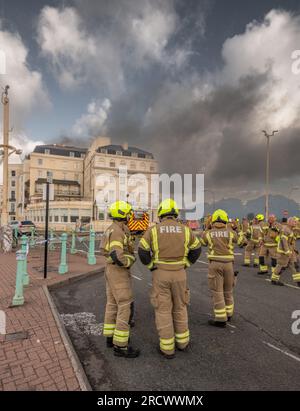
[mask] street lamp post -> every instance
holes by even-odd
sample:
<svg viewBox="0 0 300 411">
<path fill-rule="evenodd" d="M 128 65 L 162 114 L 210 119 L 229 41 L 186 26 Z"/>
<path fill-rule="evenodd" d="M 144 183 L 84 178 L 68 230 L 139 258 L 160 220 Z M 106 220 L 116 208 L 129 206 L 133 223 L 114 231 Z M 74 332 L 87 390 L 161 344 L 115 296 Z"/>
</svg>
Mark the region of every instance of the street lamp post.
<svg viewBox="0 0 300 411">
<path fill-rule="evenodd" d="M 9 86 L 7 85 L 3 93 L 2 92 L 2 97 L 1 101 L 3 105 L 3 201 L 1 217 L 1 225 L 6 225 L 8 222 L 8 153 L 9 131 L 9 103 L 8 92 Z"/>
<path fill-rule="evenodd" d="M 269 134 L 264 130 L 262 130 L 262 132 L 265 136 L 267 140 L 267 145 L 266 164 L 266 178 L 265 197 L 265 211 L 266 219 L 268 219 L 269 213 L 269 191 L 270 163 L 270 137 L 275 136 L 273 135 L 279 131 L 277 130 L 273 130 L 271 134 Z"/>
</svg>

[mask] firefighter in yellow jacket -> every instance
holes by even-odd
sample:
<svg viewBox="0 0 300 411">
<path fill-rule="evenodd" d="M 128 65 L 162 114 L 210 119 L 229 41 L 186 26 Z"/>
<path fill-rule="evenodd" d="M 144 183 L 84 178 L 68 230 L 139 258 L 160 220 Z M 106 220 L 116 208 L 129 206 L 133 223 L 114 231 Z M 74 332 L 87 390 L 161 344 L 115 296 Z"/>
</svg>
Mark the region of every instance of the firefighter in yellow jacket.
<svg viewBox="0 0 300 411">
<path fill-rule="evenodd" d="M 262 227 L 262 237 L 261 246 L 259 252 L 259 259 L 260 269 L 257 274 L 263 274 L 268 273 L 268 265 L 266 260 L 269 256 L 271 264 L 271 269 L 272 273 L 273 273 L 277 264 L 277 238 L 280 232 L 281 228 L 279 224 L 277 223 L 275 214 L 271 214 L 268 219 L 268 223 L 264 224 Z"/>
<path fill-rule="evenodd" d="M 300 287 L 300 273 L 298 261 L 298 257 L 296 247 L 296 238 L 294 230 L 296 226 L 297 222 L 295 218 L 291 217 L 287 220 L 287 224 L 283 226 L 281 234 L 278 237 L 278 242 L 277 251 L 278 255 L 277 264 L 271 278 L 271 284 L 276 285 L 282 286 L 285 284 L 280 281 L 280 276 L 283 270 L 287 268 L 291 271 L 293 280 L 297 283 L 298 287 Z"/>
<path fill-rule="evenodd" d="M 225 327 L 228 320 L 229 322 L 233 315 L 234 309 L 233 289 L 235 280 L 234 277 L 235 275 L 233 267 L 234 257 L 234 243 L 240 244 L 244 241 L 242 231 L 239 235 L 227 226 L 228 220 L 228 215 L 223 209 L 217 209 L 212 216 L 212 226 L 211 230 L 204 232 L 201 239 L 201 244 L 209 247 L 208 256 L 209 263 L 208 270 L 208 281 L 209 287 L 212 293 L 214 308 L 214 319 L 209 320 L 209 324 L 218 327 Z"/>
<path fill-rule="evenodd" d="M 132 358 L 139 356 L 139 350 L 129 346 L 130 325 L 131 309 L 133 301 L 133 296 L 130 271 L 129 270 L 132 265 L 135 261 L 134 250 L 129 230 L 127 226 L 127 222 L 132 212 L 131 206 L 127 202 L 121 201 L 117 201 L 110 206 L 109 211 L 110 216 L 113 222 L 104 235 L 100 247 L 107 260 L 105 275 L 106 281 L 106 291 L 107 301 L 105 313 L 103 334 L 107 339 L 107 347 L 114 347 L 114 355 L 121 357 Z"/>
<path fill-rule="evenodd" d="M 180 350 L 186 350 L 189 344 L 190 338 L 188 323 L 187 305 L 189 304 L 189 290 L 187 287 L 186 268 L 196 262 L 201 252 L 200 240 L 196 238 L 190 228 L 177 221 L 179 211 L 175 201 L 172 199 L 165 199 L 159 206 L 158 211 L 158 215 L 160 222 L 146 231 L 139 244 L 138 251 L 141 262 L 149 268 L 153 274 L 153 284 L 151 292 L 151 302 L 155 310 L 155 316 L 156 326 L 159 334 L 160 342 L 159 352 L 169 359 L 174 358 L 175 354 L 175 346 Z"/>
<path fill-rule="evenodd" d="M 252 223 L 247 231 L 245 236 L 248 241 L 245 249 L 244 258 L 244 262 L 243 266 L 250 266 L 251 260 L 251 255 L 254 251 L 254 258 L 253 267 L 257 267 L 259 263 L 259 251 L 262 239 L 263 232 L 262 228 L 262 224 L 264 220 L 264 214 L 257 214 Z"/>
</svg>

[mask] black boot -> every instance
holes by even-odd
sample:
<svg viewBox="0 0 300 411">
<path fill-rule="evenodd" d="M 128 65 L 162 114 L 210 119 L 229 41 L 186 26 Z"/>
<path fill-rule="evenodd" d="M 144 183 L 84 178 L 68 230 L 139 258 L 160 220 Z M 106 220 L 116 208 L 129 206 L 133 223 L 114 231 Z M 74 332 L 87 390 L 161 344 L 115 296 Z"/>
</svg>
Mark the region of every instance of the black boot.
<svg viewBox="0 0 300 411">
<path fill-rule="evenodd" d="M 258 264 L 253 264 L 253 267 L 257 268 L 258 266 Z"/>
<path fill-rule="evenodd" d="M 212 319 L 209 319 L 208 322 L 209 325 L 222 328 L 226 327 L 226 322 L 216 321 Z"/>
<path fill-rule="evenodd" d="M 114 346 L 113 343 L 113 337 L 107 337 L 106 340 L 106 345 L 108 348 L 112 348 Z"/>
<path fill-rule="evenodd" d="M 250 267 L 250 264 L 248 263 L 243 263 L 242 266 L 245 267 Z"/>
<path fill-rule="evenodd" d="M 132 347 L 131 346 L 123 347 L 114 346 L 114 355 L 118 357 L 133 358 L 135 358 L 139 356 L 140 355 L 140 351 L 139 349 L 135 349 Z"/>
<path fill-rule="evenodd" d="M 227 322 L 230 322 L 232 317 L 233 316 L 227 316 Z"/>
<path fill-rule="evenodd" d="M 164 358 L 169 359 L 173 359 L 175 358 L 175 354 L 167 354 L 161 351 L 160 347 L 158 345 L 157 350 Z"/>
<path fill-rule="evenodd" d="M 257 274 L 260 275 L 268 274 L 268 271 L 258 271 Z"/>
<path fill-rule="evenodd" d="M 285 284 L 280 281 L 276 281 L 272 280 L 271 283 L 274 285 L 281 286 L 285 286 L 283 285 Z"/>
</svg>

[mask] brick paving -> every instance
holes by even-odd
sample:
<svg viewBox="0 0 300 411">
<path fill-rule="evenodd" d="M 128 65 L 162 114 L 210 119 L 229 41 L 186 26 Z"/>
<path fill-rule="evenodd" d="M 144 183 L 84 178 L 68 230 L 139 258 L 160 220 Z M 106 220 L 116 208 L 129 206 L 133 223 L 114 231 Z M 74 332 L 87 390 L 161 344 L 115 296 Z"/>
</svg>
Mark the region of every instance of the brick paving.
<svg viewBox="0 0 300 411">
<path fill-rule="evenodd" d="M 10 308 L 15 289 L 16 264 L 15 253 L 0 254 L 0 309 L 6 313 L 6 338 L 0 335 L 0 391 L 15 390 L 54 390 L 77 391 L 81 389 L 51 310 L 42 286 L 56 283 L 64 279 L 76 276 L 103 266 L 103 257 L 97 257 L 97 265 L 89 266 L 83 256 L 79 255 L 68 256 L 69 274 L 60 275 L 56 272 L 59 262 L 59 251 L 51 251 L 48 265 L 50 270 L 47 281 L 43 279 L 43 257 L 42 250 L 30 250 L 28 258 L 28 273 L 30 277 L 30 285 L 24 288 L 25 302 L 23 306 Z M 7 341 L 8 334 L 22 331 L 28 333 L 28 339 Z"/>
</svg>

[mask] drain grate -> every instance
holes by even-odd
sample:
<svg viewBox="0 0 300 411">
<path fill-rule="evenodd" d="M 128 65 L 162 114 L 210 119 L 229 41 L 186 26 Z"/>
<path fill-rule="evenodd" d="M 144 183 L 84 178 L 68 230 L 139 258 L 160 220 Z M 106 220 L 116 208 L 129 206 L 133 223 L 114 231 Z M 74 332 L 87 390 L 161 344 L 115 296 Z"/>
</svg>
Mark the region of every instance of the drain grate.
<svg viewBox="0 0 300 411">
<path fill-rule="evenodd" d="M 19 331 L 21 332 L 10 333 L 5 335 L 5 341 L 15 341 L 19 340 L 28 339 L 29 335 L 27 331 Z"/>
</svg>

